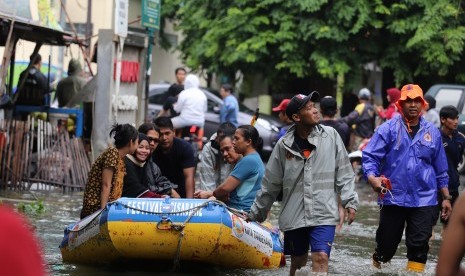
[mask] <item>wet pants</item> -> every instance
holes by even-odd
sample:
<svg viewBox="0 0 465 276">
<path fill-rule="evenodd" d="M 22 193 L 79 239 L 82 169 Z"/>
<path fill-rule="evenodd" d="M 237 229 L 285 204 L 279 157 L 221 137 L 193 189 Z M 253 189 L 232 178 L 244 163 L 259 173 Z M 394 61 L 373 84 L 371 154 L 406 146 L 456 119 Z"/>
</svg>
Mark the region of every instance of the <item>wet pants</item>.
<svg viewBox="0 0 465 276">
<path fill-rule="evenodd" d="M 387 262 L 393 257 L 401 240 L 405 226 L 407 253 L 408 260 L 420 263 L 426 263 L 429 249 L 429 240 L 432 235 L 432 229 L 437 219 L 437 206 L 415 207 L 403 207 L 392 205 L 384 205 L 380 212 L 380 219 L 379 226 L 376 233 L 376 243 L 377 241 L 376 253 L 378 261 Z"/>
</svg>

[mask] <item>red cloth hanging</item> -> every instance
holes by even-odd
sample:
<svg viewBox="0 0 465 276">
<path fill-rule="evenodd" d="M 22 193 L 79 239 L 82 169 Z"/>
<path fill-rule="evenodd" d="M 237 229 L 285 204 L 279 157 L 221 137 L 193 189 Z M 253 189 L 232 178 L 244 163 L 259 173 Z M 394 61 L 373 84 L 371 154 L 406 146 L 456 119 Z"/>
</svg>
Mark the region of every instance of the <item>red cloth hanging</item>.
<svg viewBox="0 0 465 276">
<path fill-rule="evenodd" d="M 121 72 L 120 81 L 123 82 L 129 83 L 138 82 L 139 80 L 139 74 L 140 66 L 139 62 L 131 61 L 127 61 L 123 60 L 122 62 L 121 60 Z M 116 80 L 116 68 L 117 62 L 115 59 L 114 64 L 114 70 L 113 79 Z"/>
</svg>

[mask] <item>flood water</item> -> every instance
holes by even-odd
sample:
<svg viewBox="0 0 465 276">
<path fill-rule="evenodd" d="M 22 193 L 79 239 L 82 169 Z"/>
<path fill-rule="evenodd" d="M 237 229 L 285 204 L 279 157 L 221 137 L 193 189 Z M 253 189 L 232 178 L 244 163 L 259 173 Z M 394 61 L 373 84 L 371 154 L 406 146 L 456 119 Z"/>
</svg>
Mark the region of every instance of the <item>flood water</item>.
<svg viewBox="0 0 465 276">
<path fill-rule="evenodd" d="M 50 275 L 179 275 L 284 275 L 288 275 L 290 260 L 288 256 L 286 267 L 273 270 L 229 269 L 202 264 L 181 264 L 181 270 L 175 273 L 171 273 L 169 264 L 161 268 L 157 264 L 142 267 L 138 266 L 90 266 L 69 264 L 62 262 L 60 251 L 58 247 L 63 237 L 63 229 L 68 225 L 78 220 L 82 202 L 82 192 L 64 194 L 58 191 L 43 192 L 39 191 L 31 191 L 36 197 L 43 200 L 46 208 L 45 213 L 35 217 L 30 217 L 31 222 L 36 228 L 36 233 L 42 244 L 44 256 Z M 381 270 L 373 268 L 371 262 L 371 255 L 375 246 L 375 234 L 378 222 L 379 209 L 376 203 L 376 196 L 365 182 L 356 184 L 360 200 L 360 204 L 355 222 L 350 226 L 344 225 L 342 231 L 337 232 L 331 255 L 329 265 L 329 275 L 420 275 L 416 273 L 407 273 L 404 269 L 406 265 L 406 253 L 405 240 L 403 239 L 396 254 L 390 264 L 385 265 Z M 429 258 L 424 275 L 434 275 L 435 267 L 437 263 L 441 228 L 436 226 L 430 244 L 430 251 Z M 279 206 L 274 206 L 272 212 L 272 223 L 276 225 L 276 216 L 279 210 Z M 0 196 L 7 197 L 8 195 L 0 193 Z"/>
</svg>

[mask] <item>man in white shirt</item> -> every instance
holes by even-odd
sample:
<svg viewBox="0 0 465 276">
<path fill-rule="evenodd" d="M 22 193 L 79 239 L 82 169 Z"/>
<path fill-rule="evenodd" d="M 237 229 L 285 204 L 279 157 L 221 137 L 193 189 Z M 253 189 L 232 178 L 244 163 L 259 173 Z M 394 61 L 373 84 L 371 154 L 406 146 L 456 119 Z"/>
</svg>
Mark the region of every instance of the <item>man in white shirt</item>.
<svg viewBox="0 0 465 276">
<path fill-rule="evenodd" d="M 179 116 L 173 117 L 172 122 L 175 129 L 181 128 L 194 125 L 203 128 L 205 121 L 205 113 L 207 110 L 207 99 L 204 93 L 199 88 L 199 80 L 197 76 L 190 74 L 186 77 L 184 85 L 184 89 L 178 96 L 177 102 L 174 106 L 174 110 L 179 113 Z"/>
</svg>

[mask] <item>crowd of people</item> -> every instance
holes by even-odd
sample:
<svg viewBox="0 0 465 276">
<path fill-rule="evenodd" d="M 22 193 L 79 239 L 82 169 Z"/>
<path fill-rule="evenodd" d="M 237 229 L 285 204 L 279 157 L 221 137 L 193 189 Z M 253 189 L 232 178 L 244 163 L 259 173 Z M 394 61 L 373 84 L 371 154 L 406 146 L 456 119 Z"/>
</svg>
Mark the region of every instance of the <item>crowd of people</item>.
<svg viewBox="0 0 465 276">
<path fill-rule="evenodd" d="M 129 124 L 114 124 L 110 132 L 115 142 L 99 156 L 92 165 L 84 192 L 81 219 L 106 207 L 107 203 L 122 197 L 145 198 L 193 198 L 221 200 L 230 207 L 244 212 L 246 221 L 265 222 L 274 201 L 282 201 L 278 227 L 284 234 L 284 253 L 291 256 L 290 275 L 306 266 L 310 249 L 312 272 L 326 273 L 336 229 L 346 219 L 350 225 L 355 219 L 358 203 L 353 166 L 348 158 L 348 151 L 357 151 L 362 141 L 369 141 L 363 152 L 362 163 L 365 179 L 378 195 L 379 221 L 375 239 L 376 245 L 371 259 L 374 267 L 380 269 L 393 258 L 405 232 L 407 252 L 407 271 L 424 272 L 434 226 L 439 220 L 445 229 L 437 269 L 437 275 L 465 275 L 459 264 L 465 252 L 465 197 L 459 198 L 460 179 L 457 169 L 465 149 L 465 137 L 457 131 L 459 111 L 453 106 L 444 106 L 438 112 L 435 99 L 428 95 L 424 96 L 420 86 L 412 84 L 386 90 L 388 105 L 386 109 L 373 104 L 371 91 L 365 87 L 358 91 L 358 103 L 348 115 L 336 118 L 339 111 L 336 99 L 331 96 L 321 97 L 315 90 L 307 95 L 298 94 L 289 99 L 284 99 L 273 110 L 284 124 L 277 136 L 274 148 L 266 166 L 257 151 L 263 141 L 254 125 L 238 125 L 239 105 L 231 85 L 223 84 L 220 89 L 223 105 L 219 111 L 220 125 L 216 133 L 203 145 L 198 164 L 192 145 L 181 137 L 177 131 L 194 126 L 201 130 L 204 126 L 208 100 L 200 88 L 199 78 L 179 67 L 175 71 L 176 82 L 168 88 L 168 98 L 154 122 L 141 124 L 138 129 Z M 41 71 L 41 56 L 37 54 L 30 57 L 32 66 L 20 74 L 17 104 L 30 105 L 44 105 L 50 86 Z M 70 60 L 67 77 L 57 84 L 57 97 L 60 108 L 72 105 L 73 99 L 86 83 L 78 60 Z M 195 185 L 196 169 L 199 176 L 199 184 Z"/>
<path fill-rule="evenodd" d="M 214 199 L 221 200 L 230 207 L 244 212 L 246 221 L 262 222 L 267 219 L 270 208 L 276 200 L 282 201 L 278 227 L 284 234 L 284 253 L 291 256 L 290 276 L 306 265 L 310 249 L 312 271 L 326 273 L 336 228 L 345 219 L 350 224 L 355 220 L 358 203 L 358 197 L 355 187 L 355 175 L 347 153 L 353 139 L 371 138 L 363 153 L 363 170 L 368 183 L 379 196 L 380 217 L 375 239 L 377 244 L 372 257 L 374 267 L 380 268 L 394 256 L 405 230 L 407 250 L 407 271 L 424 272 L 432 230 L 438 219 L 446 226 L 456 200 L 458 205 L 464 200 L 458 200 L 460 183 L 457 168 L 465 147 L 465 138 L 456 132 L 458 112 L 454 106 L 444 106 L 439 113 L 441 129 L 421 116 L 428 108 L 428 104 L 419 85 L 409 84 L 400 89 L 388 89 L 389 106 L 386 110 L 371 105 L 369 89 L 359 91 L 359 103 L 353 112 L 342 118 L 335 118 L 338 111 L 336 99 L 330 96 L 322 97 L 315 91 L 307 95 L 299 94 L 284 100 L 273 109 L 286 124 L 286 130 L 277 141 L 266 167 L 257 151 L 262 141 L 256 128 L 251 125 L 237 125 L 237 120 L 233 119 L 238 100 L 231 99 L 231 87 L 223 85 L 221 95 L 230 102 L 224 109 L 224 121 L 204 145 L 199 164 L 195 160 L 192 145 L 176 136 L 176 117 L 160 116 L 151 123 L 144 123 L 138 129 L 128 124 L 114 126 L 110 133 L 116 141 L 93 164 L 85 190 L 81 219 L 105 207 L 107 203 L 123 196 L 156 198 L 163 197 Z M 458 215 L 465 221 L 465 214 L 453 212 L 451 224 L 461 223 Z M 456 235 L 447 226 L 444 243 Z M 458 250 L 443 253 L 458 259 L 463 252 Z M 375 131 L 375 114 L 385 120 Z M 187 91 L 196 93 L 196 86 L 183 90 L 179 95 Z M 194 175 L 197 169 L 200 182 L 195 186 Z M 181 117 L 184 110 L 173 107 L 181 113 L 176 116 Z"/>
</svg>

